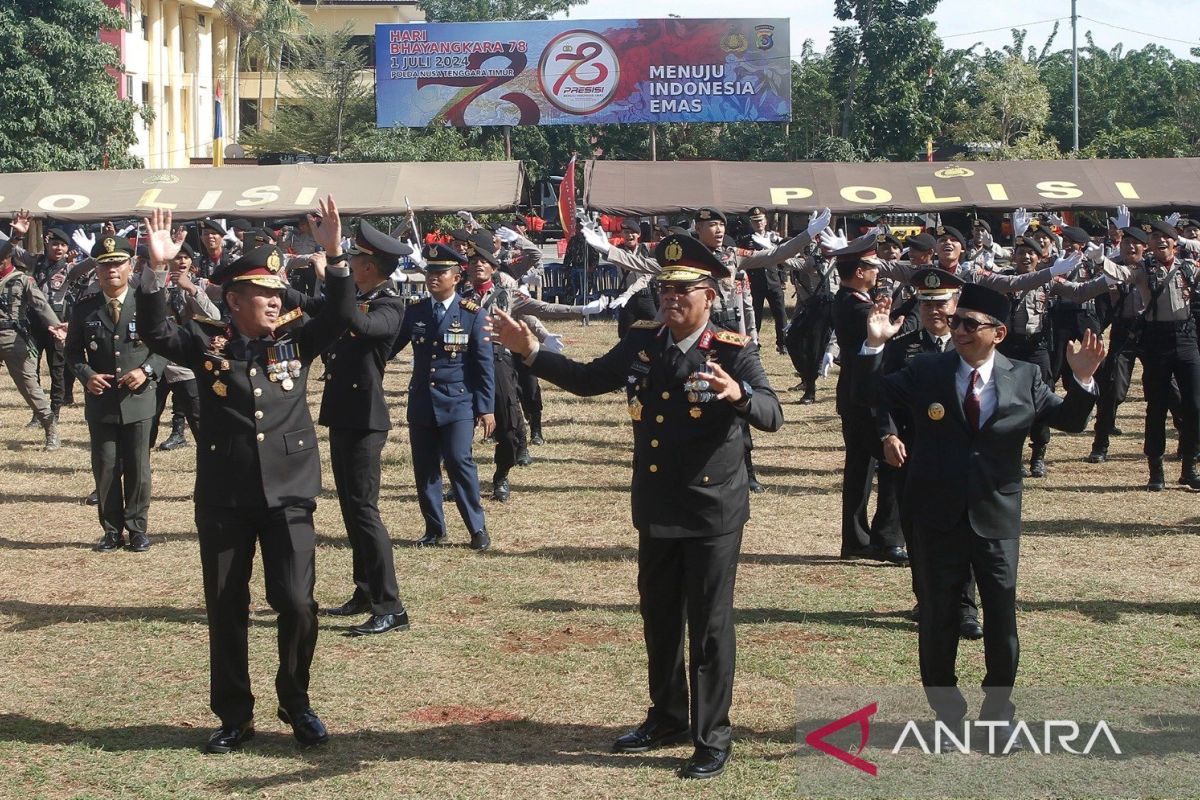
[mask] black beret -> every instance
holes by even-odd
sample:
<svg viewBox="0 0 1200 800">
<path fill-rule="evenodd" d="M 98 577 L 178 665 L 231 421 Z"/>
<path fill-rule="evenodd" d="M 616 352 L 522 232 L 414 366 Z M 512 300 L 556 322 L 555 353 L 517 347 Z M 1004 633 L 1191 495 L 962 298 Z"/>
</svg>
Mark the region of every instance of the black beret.
<svg viewBox="0 0 1200 800">
<path fill-rule="evenodd" d="M 1086 244 L 1090 242 L 1090 236 L 1084 229 L 1072 226 L 1064 226 L 1062 229 L 1062 235 L 1064 239 L 1079 244 Z"/>
<path fill-rule="evenodd" d="M 906 239 L 906 243 L 910 250 L 914 249 L 925 252 L 932 251 L 936 245 L 936 241 L 933 236 L 926 232 L 911 236 Z"/>
<path fill-rule="evenodd" d="M 990 233 L 992 229 L 990 224 L 986 219 L 978 218 L 972 221 L 972 228 L 982 228 L 986 230 Z"/>
<path fill-rule="evenodd" d="M 253 228 L 246 231 L 244 235 L 244 240 L 245 246 L 253 248 L 266 244 L 273 244 L 276 238 L 273 232 L 265 228 Z"/>
<path fill-rule="evenodd" d="M 879 234 L 876 238 L 876 246 L 887 244 L 891 244 L 897 247 L 903 247 L 902 242 L 896 236 L 889 233 L 890 234 Z"/>
<path fill-rule="evenodd" d="M 229 227 L 234 230 L 239 230 L 245 232 L 251 230 L 254 226 L 249 220 L 242 218 L 234 219 L 229 223 Z"/>
<path fill-rule="evenodd" d="M 194 249 L 188 244 L 185 242 L 182 243 L 179 251 L 177 255 L 184 255 L 190 258 L 195 259 L 195 254 Z"/>
<path fill-rule="evenodd" d="M 964 247 L 966 246 L 966 239 L 962 233 L 956 228 L 952 226 L 945 226 L 939 225 L 935 230 L 935 237 L 940 238 L 948 236 L 955 239 Z"/>
<path fill-rule="evenodd" d="M 704 221 L 717 220 L 727 224 L 727 219 L 724 213 L 717 209 L 709 207 L 701 207 L 696 212 L 694 218 L 697 222 Z"/>
<path fill-rule="evenodd" d="M 957 306 L 958 310 L 974 310 L 988 315 L 1006 323 L 1011 311 L 1011 303 L 1008 296 L 979 284 L 967 283 L 962 287 Z"/>
<path fill-rule="evenodd" d="M 206 228 L 223 236 L 224 236 L 228 233 L 223 226 L 217 221 L 211 218 L 206 217 L 198 222 L 198 229 L 202 234 Z"/>
<path fill-rule="evenodd" d="M 671 234 L 660 241 L 655 250 L 655 258 L 662 268 L 657 277 L 659 283 L 672 282 L 679 283 L 699 281 L 706 278 L 716 280 L 730 276 L 730 271 L 724 264 L 711 250 L 698 240 L 686 234 Z"/>
<path fill-rule="evenodd" d="M 629 231 L 641 234 L 641 227 L 637 220 L 626 218 L 621 224 L 621 230 L 625 231 Z"/>
<path fill-rule="evenodd" d="M 1158 233 L 1173 239 L 1178 237 L 1178 232 L 1176 228 L 1167 223 L 1163 220 L 1152 220 L 1147 223 L 1143 223 L 1141 227 L 1149 234 L 1154 233 Z"/>
<path fill-rule="evenodd" d="M 464 228 L 457 228 L 450 231 L 449 234 L 452 239 L 462 242 L 467 242 L 471 240 L 471 233 Z"/>
<path fill-rule="evenodd" d="M 92 249 L 90 255 L 100 264 L 121 262 L 132 258 L 134 252 L 128 240 L 121 236 L 108 236 L 98 240 Z"/>
<path fill-rule="evenodd" d="M 467 244 L 467 257 L 479 257 L 489 262 L 494 267 L 499 268 L 499 263 L 495 256 L 495 243 L 494 234 L 486 230 L 479 230 L 468 235 Z"/>
<path fill-rule="evenodd" d="M 72 242 L 71 238 L 62 228 L 56 227 L 48 230 L 45 235 L 47 239 L 56 239 L 62 242 L 62 243 L 70 245 Z"/>
<path fill-rule="evenodd" d="M 1149 244 L 1149 235 L 1146 231 L 1138 227 L 1130 226 L 1120 229 L 1123 235 L 1132 237 L 1143 244 Z"/>
<path fill-rule="evenodd" d="M 1033 250 L 1040 255 L 1042 252 L 1042 245 L 1034 237 L 1027 235 L 1023 235 L 1014 239 L 1014 250 L 1019 247 L 1027 247 Z"/>
</svg>

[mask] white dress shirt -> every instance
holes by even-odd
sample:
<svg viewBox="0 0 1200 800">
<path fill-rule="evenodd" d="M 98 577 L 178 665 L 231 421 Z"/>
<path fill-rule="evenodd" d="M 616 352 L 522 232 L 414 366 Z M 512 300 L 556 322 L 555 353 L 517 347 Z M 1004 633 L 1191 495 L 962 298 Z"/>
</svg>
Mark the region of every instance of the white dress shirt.
<svg viewBox="0 0 1200 800">
<path fill-rule="evenodd" d="M 979 401 L 980 406 L 979 425 L 981 429 L 997 408 L 997 395 L 995 383 L 993 379 L 994 350 L 989 356 L 986 362 L 975 368 L 960 358 L 956 373 L 955 382 L 956 388 L 959 398 L 965 400 L 970 382 L 970 377 L 974 368 L 978 370 L 978 376 L 975 383 L 974 392 Z"/>
</svg>

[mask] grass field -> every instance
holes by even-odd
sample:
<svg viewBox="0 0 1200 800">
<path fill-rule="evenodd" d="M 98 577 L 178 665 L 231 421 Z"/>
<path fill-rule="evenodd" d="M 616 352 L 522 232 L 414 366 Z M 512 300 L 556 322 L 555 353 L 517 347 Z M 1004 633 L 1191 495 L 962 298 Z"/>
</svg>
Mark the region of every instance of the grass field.
<svg viewBox="0 0 1200 800">
<path fill-rule="evenodd" d="M 82 408 L 63 410 L 61 451 L 47 455 L 8 376 L 0 381 L 0 797 L 436 797 L 477 798 L 792 797 L 805 791 L 796 749 L 796 687 L 916 685 L 917 665 L 908 571 L 896 567 L 838 561 L 841 447 L 830 379 L 822 382 L 817 405 L 801 407 L 788 359 L 769 351 L 763 357 L 788 421 L 779 434 L 755 434 L 760 475 L 772 491 L 753 498 L 737 589 L 738 669 L 734 703 L 735 757 L 725 777 L 703 786 L 674 778 L 687 746 L 628 757 L 607 752 L 613 737 L 642 719 L 647 701 L 635 582 L 635 536 L 629 521 L 630 434 L 623 400 L 615 395 L 583 400 L 545 386 L 547 445 L 534 448 L 535 464 L 514 471 L 511 503 L 485 503 L 495 550 L 481 555 L 467 549 L 463 525 L 450 509 L 452 546 L 430 552 L 408 546 L 423 533 L 412 481 L 407 430 L 397 426 L 385 451 L 383 510 L 394 539 L 398 580 L 414 626 L 408 632 L 352 640 L 324 617 L 313 670 L 312 701 L 334 735 L 328 747 L 303 753 L 274 717 L 275 619 L 263 596 L 259 566 L 252 587 L 251 669 L 258 697 L 258 738 L 235 757 L 204 756 L 200 749 L 210 730 L 206 632 L 192 501 L 194 447 L 155 455 L 150 553 L 97 554 L 90 549 L 100 533 L 94 509 L 79 504 L 92 487 Z M 1048 478 L 1027 483 L 1019 590 L 1023 685 L 1196 685 L 1200 678 L 1200 600 L 1197 496 L 1173 485 L 1163 494 L 1146 493 L 1140 434 L 1143 405 L 1136 385 L 1107 465 L 1084 464 L 1091 437 L 1054 434 Z M 318 503 L 318 601 L 333 606 L 350 596 L 350 561 L 323 442 L 326 491 Z M 574 358 L 595 357 L 616 339 L 614 324 L 559 324 Z M 970 642 L 960 653 L 960 681 L 976 685 L 982 676 L 981 642 Z M 387 381 L 400 423 L 409 365 L 397 361 Z M 491 479 L 491 449 L 478 446 L 481 477 Z"/>
</svg>

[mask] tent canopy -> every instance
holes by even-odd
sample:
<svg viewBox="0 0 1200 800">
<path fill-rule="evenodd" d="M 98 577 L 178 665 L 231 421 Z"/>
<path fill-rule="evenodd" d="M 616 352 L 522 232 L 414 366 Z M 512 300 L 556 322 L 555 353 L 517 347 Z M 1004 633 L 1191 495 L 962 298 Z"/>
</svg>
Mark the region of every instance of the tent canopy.
<svg viewBox="0 0 1200 800">
<path fill-rule="evenodd" d="M 687 212 L 706 205 L 737 214 L 755 206 L 784 211 L 801 212 L 827 206 L 839 214 L 871 210 L 925 212 L 977 209 L 1009 210 L 1020 206 L 1031 210 L 1054 209 L 1111 208 L 1121 204 L 1140 209 L 1200 206 L 1200 158 L 1148 159 L 936 163 L 688 162 L 589 161 L 586 166 L 586 204 L 589 209 L 629 216 Z"/>
<path fill-rule="evenodd" d="M 0 175 L 0 214 L 9 215 L 24 207 L 38 216 L 78 222 L 115 219 L 148 212 L 156 207 L 170 209 L 177 217 L 186 219 L 206 216 L 237 217 L 288 217 L 313 209 L 318 199 L 331 193 L 344 215 L 398 215 L 406 212 L 405 196 L 410 199 L 414 211 L 445 212 L 464 210 L 475 212 L 511 210 L 519 203 L 524 173 L 520 161 L 463 162 L 316 164 L 149 170 L 19 173 Z"/>
</svg>

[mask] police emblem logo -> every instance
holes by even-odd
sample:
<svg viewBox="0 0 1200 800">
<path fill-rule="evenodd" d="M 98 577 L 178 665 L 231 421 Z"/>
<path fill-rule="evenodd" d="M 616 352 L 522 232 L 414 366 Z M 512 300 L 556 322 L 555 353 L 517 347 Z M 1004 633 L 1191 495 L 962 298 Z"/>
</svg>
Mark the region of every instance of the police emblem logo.
<svg viewBox="0 0 1200 800">
<path fill-rule="evenodd" d="M 678 261 L 683 255 L 683 247 L 676 241 L 672 241 L 666 248 L 664 252 L 666 259 L 670 262 Z"/>
<path fill-rule="evenodd" d="M 935 274 L 928 274 L 924 280 L 924 284 L 926 288 L 939 288 L 941 284 L 940 278 Z"/>
<path fill-rule="evenodd" d="M 1037 230 L 1041 227 L 1041 223 L 1037 220 L 1031 220 L 1028 226 L 1028 230 L 1033 231 Z"/>
<path fill-rule="evenodd" d="M 116 243 L 114 239 L 110 237 L 103 239 L 103 246 L 105 253 L 113 253 L 116 248 Z"/>
<path fill-rule="evenodd" d="M 707 209 L 702 209 L 698 215 L 698 219 L 704 221 L 712 219 L 711 211 Z"/>
<path fill-rule="evenodd" d="M 887 240 L 885 234 L 878 234 L 876 240 L 876 244 L 885 244 Z"/>
<path fill-rule="evenodd" d="M 1141 227 L 1144 232 L 1148 233 L 1152 233 L 1154 230 L 1153 226 L 1149 224 L 1143 224 Z"/>
<path fill-rule="evenodd" d="M 692 406 L 689 411 L 689 416 L 694 419 L 700 419 L 703 413 L 701 409 L 697 406 Z"/>
<path fill-rule="evenodd" d="M 772 48 L 774 43 L 773 39 L 774 29 L 774 25 L 760 25 L 755 27 L 756 39 L 756 48 L 762 50 L 767 50 Z"/>
<path fill-rule="evenodd" d="M 748 49 L 749 43 L 746 36 L 737 32 L 731 32 L 722 38 L 720 43 L 721 49 L 728 53 L 743 53 Z"/>
<path fill-rule="evenodd" d="M 282 261 L 278 250 L 274 250 L 268 255 L 265 267 L 272 273 L 277 273 L 280 269 L 282 265 Z"/>
<path fill-rule="evenodd" d="M 473 242 L 470 242 L 465 243 L 467 254 L 470 257 L 477 255 L 477 249 Z"/>
<path fill-rule="evenodd" d="M 944 227 L 939 225 L 936 229 L 936 235 L 939 236 L 945 235 L 946 231 Z"/>
<path fill-rule="evenodd" d="M 927 408 L 927 413 L 930 419 L 934 421 L 939 421 L 945 417 L 945 409 L 943 405 L 939 403 L 933 403 Z"/>
</svg>

